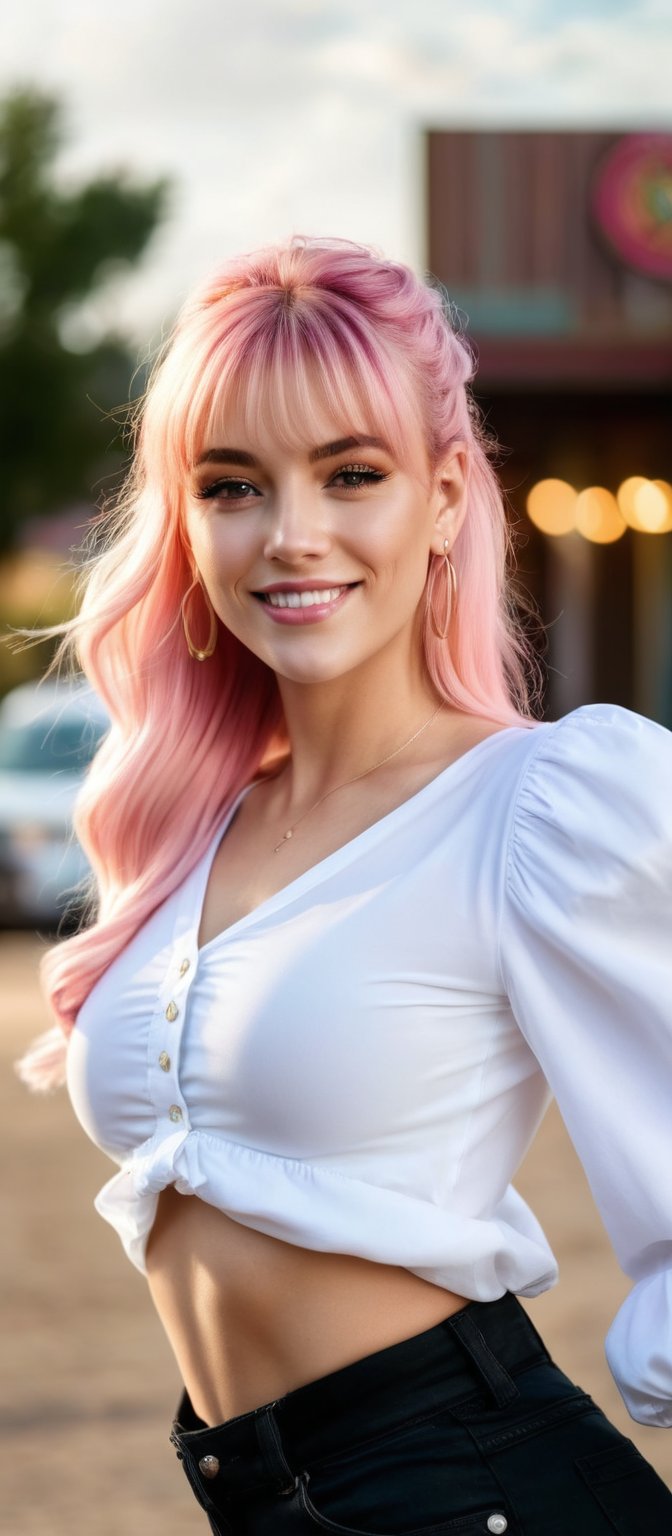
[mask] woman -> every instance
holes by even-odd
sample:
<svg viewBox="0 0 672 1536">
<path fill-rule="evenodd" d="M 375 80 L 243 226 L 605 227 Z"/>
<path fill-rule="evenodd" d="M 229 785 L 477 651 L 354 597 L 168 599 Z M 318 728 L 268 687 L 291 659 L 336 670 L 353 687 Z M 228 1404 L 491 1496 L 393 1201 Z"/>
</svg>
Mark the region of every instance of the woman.
<svg viewBox="0 0 672 1536">
<path fill-rule="evenodd" d="M 234 261 L 188 300 L 148 388 L 130 480 L 108 550 L 93 561 L 70 642 L 114 722 L 81 795 L 77 828 L 96 875 L 97 919 L 46 957 L 44 978 L 60 1024 L 22 1065 L 33 1087 L 63 1080 L 65 1045 L 68 1088 L 84 1129 L 121 1167 L 95 1200 L 147 1281 L 185 1382 L 171 1438 L 214 1533 L 558 1533 L 648 1533 L 672 1520 L 672 1496 L 636 1451 L 552 1362 L 518 1300 L 553 1285 L 557 1270 L 540 1226 L 509 1184 L 554 1091 L 622 1263 L 637 1283 L 608 1335 L 609 1363 L 634 1418 L 672 1425 L 669 1133 L 670 1052 L 669 898 L 672 879 L 671 734 L 619 706 L 588 705 L 551 724 L 535 720 L 530 683 L 537 676 L 512 605 L 504 508 L 468 387 L 473 361 L 435 287 L 351 242 L 298 239 Z"/>
</svg>

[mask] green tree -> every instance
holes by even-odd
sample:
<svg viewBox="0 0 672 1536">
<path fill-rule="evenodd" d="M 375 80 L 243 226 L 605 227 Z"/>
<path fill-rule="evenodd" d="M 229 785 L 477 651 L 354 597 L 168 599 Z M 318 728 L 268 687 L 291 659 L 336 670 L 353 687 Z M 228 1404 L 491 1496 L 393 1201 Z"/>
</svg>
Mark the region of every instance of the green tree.
<svg viewBox="0 0 672 1536">
<path fill-rule="evenodd" d="M 58 189 L 53 166 L 65 138 L 62 106 L 56 99 L 32 88 L 14 89 L 0 104 L 0 522 L 0 552 L 11 549 L 23 518 L 57 511 L 70 501 L 98 501 L 102 480 L 107 486 L 126 457 L 122 433 L 107 412 L 127 400 L 135 363 L 121 337 L 111 334 L 74 350 L 64 342 L 64 324 L 113 274 L 137 261 L 167 209 L 170 184 L 166 178 L 140 185 L 124 173 L 102 175 L 73 191 Z"/>
</svg>

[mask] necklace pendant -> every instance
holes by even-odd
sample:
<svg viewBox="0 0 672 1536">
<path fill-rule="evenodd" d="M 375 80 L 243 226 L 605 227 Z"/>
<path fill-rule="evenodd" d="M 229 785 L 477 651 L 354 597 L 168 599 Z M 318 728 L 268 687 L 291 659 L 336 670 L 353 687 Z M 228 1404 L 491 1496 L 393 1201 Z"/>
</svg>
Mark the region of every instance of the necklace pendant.
<svg viewBox="0 0 672 1536">
<path fill-rule="evenodd" d="M 274 848 L 274 852 L 278 852 L 282 846 L 285 841 L 291 839 L 293 834 L 292 829 L 288 829 L 283 836 L 278 844 Z"/>
</svg>

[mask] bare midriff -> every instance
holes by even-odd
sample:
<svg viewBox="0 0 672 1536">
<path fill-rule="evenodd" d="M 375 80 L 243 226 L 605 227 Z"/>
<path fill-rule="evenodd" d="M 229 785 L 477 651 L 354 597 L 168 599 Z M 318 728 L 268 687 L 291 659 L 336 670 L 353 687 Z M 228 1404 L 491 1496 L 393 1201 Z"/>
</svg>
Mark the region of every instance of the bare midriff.
<svg viewBox="0 0 672 1536">
<path fill-rule="evenodd" d="M 249 1411 L 356 1360 L 431 1327 L 466 1304 L 464 1299 L 400 1268 L 348 1255 L 309 1250 L 246 1227 L 196 1196 L 181 1195 L 172 1185 L 162 1192 L 146 1255 L 150 1291 L 196 1413 L 210 1425 Z"/>
</svg>

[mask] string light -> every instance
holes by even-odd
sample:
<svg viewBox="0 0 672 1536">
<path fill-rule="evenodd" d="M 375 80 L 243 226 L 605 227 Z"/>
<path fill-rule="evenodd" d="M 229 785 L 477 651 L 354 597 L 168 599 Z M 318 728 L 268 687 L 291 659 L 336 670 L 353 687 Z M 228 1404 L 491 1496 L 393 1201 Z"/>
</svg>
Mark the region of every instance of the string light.
<svg viewBox="0 0 672 1536">
<path fill-rule="evenodd" d="M 572 486 L 563 480 L 550 478 L 539 482 L 532 488 L 527 499 L 527 511 L 531 521 L 543 532 L 552 536 L 559 536 L 570 532 L 574 527 L 577 492 Z"/>
<path fill-rule="evenodd" d="M 661 534 L 672 531 L 672 486 L 662 479 L 650 480 L 642 476 L 631 476 L 622 482 L 615 494 L 603 486 L 593 486 L 580 490 L 559 478 L 550 478 L 537 482 L 529 492 L 526 504 L 529 520 L 542 532 L 552 537 L 564 536 L 571 532 L 577 532 L 591 543 L 613 543 L 630 528 L 638 533 Z"/>
<path fill-rule="evenodd" d="M 616 497 L 608 490 L 599 486 L 593 486 L 580 492 L 576 501 L 575 528 L 585 538 L 592 542 L 604 544 L 614 542 L 624 534 L 627 526 L 619 507 Z"/>
<path fill-rule="evenodd" d="M 631 476 L 620 485 L 616 494 L 619 508 L 626 523 L 637 532 L 645 531 L 640 520 L 637 507 L 638 498 L 649 482 L 643 476 Z"/>
</svg>

